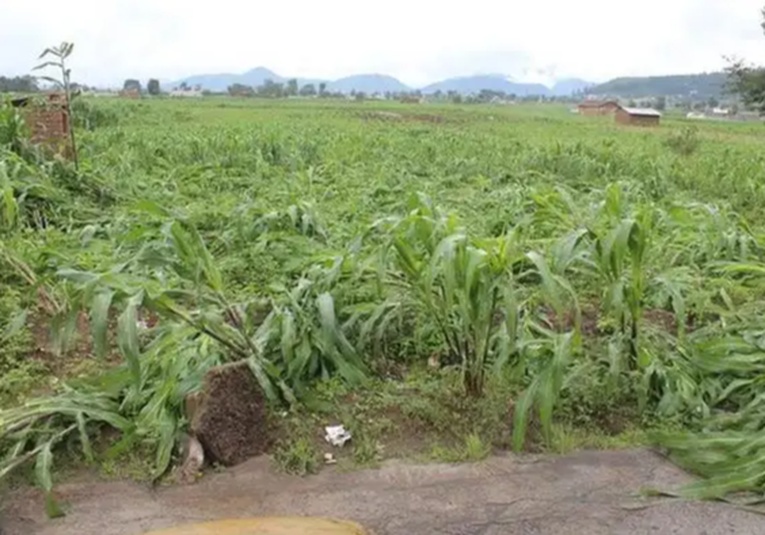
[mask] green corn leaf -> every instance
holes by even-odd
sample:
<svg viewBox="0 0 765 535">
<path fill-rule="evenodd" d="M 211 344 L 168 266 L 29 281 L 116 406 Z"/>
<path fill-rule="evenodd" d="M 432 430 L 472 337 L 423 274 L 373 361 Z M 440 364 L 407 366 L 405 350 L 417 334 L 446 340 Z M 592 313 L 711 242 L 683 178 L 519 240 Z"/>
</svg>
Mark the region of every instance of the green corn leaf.
<svg viewBox="0 0 765 535">
<path fill-rule="evenodd" d="M 287 310 L 281 315 L 281 349 L 283 357 L 289 366 L 294 359 L 294 348 L 297 341 L 297 334 L 294 317 L 291 312 Z"/>
<path fill-rule="evenodd" d="M 544 257 L 537 252 L 533 251 L 526 254 L 526 257 L 534 264 L 541 279 L 545 294 L 555 310 L 560 315 L 563 311 L 563 301 L 560 294 L 560 289 Z"/>
<path fill-rule="evenodd" d="M 513 448 L 516 452 L 522 451 L 526 438 L 528 423 L 528 419 L 540 384 L 535 379 L 531 384 L 523 393 L 515 404 L 514 414 L 512 440 Z"/>
<path fill-rule="evenodd" d="M 163 404 L 161 412 L 157 417 L 159 430 L 159 439 L 157 447 L 155 465 L 153 476 L 155 481 L 165 474 L 169 468 L 176 439 L 178 422 L 170 413 Z"/>
<path fill-rule="evenodd" d="M 12 316 L 10 320 L 6 325 L 2 332 L 0 332 L 0 343 L 4 343 L 20 332 L 25 327 L 28 313 L 25 309 Z"/>
<path fill-rule="evenodd" d="M 142 382 L 140 355 L 140 347 L 138 333 L 138 313 L 137 311 L 138 305 L 143 299 L 143 294 L 139 293 L 129 299 L 127 306 L 119 317 L 117 328 L 117 340 L 118 346 L 127 363 L 131 373 L 133 383 L 135 390 L 139 389 Z"/>
<path fill-rule="evenodd" d="M 114 295 L 113 291 L 107 289 L 97 293 L 92 302 L 90 317 L 95 352 L 98 357 L 102 357 L 106 355 L 107 351 L 107 336 L 109 317 L 109 313 Z"/>
<path fill-rule="evenodd" d="M 79 411 L 76 416 L 77 423 L 81 446 L 84 454 L 86 458 L 89 462 L 93 462 L 94 458 L 90 439 L 87 432 L 86 425 L 85 414 Z"/>
<path fill-rule="evenodd" d="M 138 202 L 134 206 L 136 210 L 161 218 L 167 218 L 171 217 L 171 213 L 165 208 L 159 204 L 153 201 L 145 199 L 143 199 Z"/>
<path fill-rule="evenodd" d="M 52 492 L 53 488 L 52 474 L 51 472 L 52 468 L 53 456 L 52 452 L 53 438 L 43 445 L 42 449 L 37 456 L 35 468 L 35 478 L 37 483 L 43 490 L 45 494 L 46 509 L 46 513 L 49 518 L 55 518 L 64 516 L 64 513 L 54 496 Z"/>
</svg>

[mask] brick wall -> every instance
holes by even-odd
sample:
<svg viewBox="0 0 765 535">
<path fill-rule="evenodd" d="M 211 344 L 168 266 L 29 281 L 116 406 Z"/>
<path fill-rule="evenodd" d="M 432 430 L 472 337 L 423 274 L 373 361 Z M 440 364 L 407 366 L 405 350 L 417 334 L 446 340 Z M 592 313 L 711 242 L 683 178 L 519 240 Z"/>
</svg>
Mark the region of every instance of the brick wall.
<svg viewBox="0 0 765 535">
<path fill-rule="evenodd" d="M 30 132 L 32 142 L 43 146 L 55 153 L 71 156 L 72 151 L 69 135 L 69 117 L 60 100 L 51 98 L 46 104 L 31 104 L 22 108 L 22 114 Z"/>
</svg>

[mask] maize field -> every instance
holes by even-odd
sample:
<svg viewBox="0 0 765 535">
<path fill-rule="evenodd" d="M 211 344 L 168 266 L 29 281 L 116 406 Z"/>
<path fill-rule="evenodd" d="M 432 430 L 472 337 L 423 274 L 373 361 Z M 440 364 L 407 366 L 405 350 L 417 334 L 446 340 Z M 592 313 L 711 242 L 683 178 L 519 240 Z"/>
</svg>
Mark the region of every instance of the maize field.
<svg viewBox="0 0 765 535">
<path fill-rule="evenodd" d="M 702 478 L 684 494 L 715 499 L 741 490 L 760 494 L 765 488 L 765 403 L 760 390 L 765 382 L 765 221 L 765 158 L 762 125 L 713 122 L 693 126 L 667 115 L 659 129 L 620 128 L 607 118 L 577 117 L 557 105 L 482 106 L 209 98 L 196 101 L 83 99 L 73 111 L 79 146 L 79 172 L 66 161 L 46 158 L 25 140 L 23 121 L 7 107 L 0 112 L 0 479 L 28 467 L 48 496 L 48 514 L 58 514 L 52 494 L 55 461 L 61 451 L 90 460 L 104 455 L 98 443 L 105 428 L 114 431 L 110 451 L 140 446 L 151 455 L 153 477 L 160 478 L 177 462 L 179 438 L 187 425 L 182 404 L 212 366 L 245 359 L 276 411 L 302 407 L 327 381 L 363 389 L 393 365 L 405 370 L 427 369 L 453 379 L 466 403 L 489 396 L 500 381 L 514 392 L 507 445 L 518 451 L 551 441 L 556 420 L 629 408 L 633 424 L 650 430 L 651 441 Z"/>
</svg>

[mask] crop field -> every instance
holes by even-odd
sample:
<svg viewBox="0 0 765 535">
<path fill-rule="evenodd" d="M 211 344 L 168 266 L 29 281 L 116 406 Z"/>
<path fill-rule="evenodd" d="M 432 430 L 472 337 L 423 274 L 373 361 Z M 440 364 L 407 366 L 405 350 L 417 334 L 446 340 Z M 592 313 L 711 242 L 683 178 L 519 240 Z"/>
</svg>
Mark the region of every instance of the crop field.
<svg viewBox="0 0 765 535">
<path fill-rule="evenodd" d="M 355 436 L 343 462 L 364 466 L 399 454 L 451 461 L 477 460 L 495 450 L 564 451 L 571 448 L 655 444 L 667 449 L 675 461 L 705 478 L 684 492 L 697 497 L 720 497 L 734 491 L 762 491 L 765 484 L 765 401 L 761 395 L 765 371 L 765 157 L 762 124 L 691 123 L 667 116 L 659 129 L 617 127 L 611 119 L 580 117 L 554 105 L 484 106 L 210 98 L 197 101 L 84 99 L 74 107 L 81 168 L 45 156 L 25 142 L 22 126 L 12 110 L 0 108 L 0 442 L 0 478 L 28 477 L 50 493 L 59 467 L 83 464 L 114 472 L 163 479 L 178 464 L 183 434 L 188 428 L 183 399 L 200 388 L 205 372 L 225 362 L 246 361 L 269 401 L 269 450 L 280 468 L 300 475 L 320 469 L 322 425 L 343 423 Z M 49 493 L 48 512 L 56 515 L 58 507 Z"/>
</svg>

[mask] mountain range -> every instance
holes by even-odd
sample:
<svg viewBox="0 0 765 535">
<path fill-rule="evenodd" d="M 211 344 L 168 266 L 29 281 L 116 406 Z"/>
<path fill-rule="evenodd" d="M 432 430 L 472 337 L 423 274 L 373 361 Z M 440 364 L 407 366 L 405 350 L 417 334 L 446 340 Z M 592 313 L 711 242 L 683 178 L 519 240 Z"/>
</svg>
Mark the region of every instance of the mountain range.
<svg viewBox="0 0 765 535">
<path fill-rule="evenodd" d="M 331 92 L 350 93 L 354 91 L 367 93 L 404 92 L 420 89 L 423 94 L 432 94 L 438 91 L 445 93 L 452 91 L 462 94 L 478 93 L 483 89 L 521 96 L 567 96 L 595 85 L 589 82 L 576 78 L 559 80 L 551 88 L 541 84 L 517 82 L 503 75 L 493 74 L 450 78 L 419 88 L 410 87 L 391 76 L 376 73 L 354 75 L 335 80 L 325 80 L 296 77 L 299 86 L 326 83 L 326 89 Z M 269 79 L 278 83 L 286 83 L 289 77 L 284 77 L 265 67 L 258 67 L 241 74 L 223 73 L 194 75 L 168 84 L 172 87 L 176 87 L 185 82 L 191 87 L 200 86 L 204 89 L 216 92 L 225 92 L 230 85 L 239 84 L 255 87 L 262 85 Z"/>
<path fill-rule="evenodd" d="M 608 96 L 619 96 L 627 98 L 643 98 L 663 95 L 670 96 L 692 97 L 696 99 L 720 98 L 726 94 L 727 75 L 723 72 L 713 72 L 700 74 L 617 78 L 589 89 L 588 93 L 595 95 Z"/>
<path fill-rule="evenodd" d="M 558 79 L 552 86 L 516 81 L 510 77 L 499 74 L 488 74 L 450 78 L 418 88 L 408 86 L 392 76 L 381 74 L 358 74 L 335 80 L 297 78 L 298 86 L 326 83 L 326 91 L 343 93 L 362 92 L 369 94 L 391 92 L 406 92 L 418 89 L 424 94 L 456 92 L 463 95 L 476 94 L 483 90 L 502 92 L 523 97 L 527 96 L 564 97 L 582 93 L 601 96 L 632 98 L 639 98 L 666 95 L 706 98 L 724 96 L 726 73 L 717 72 L 704 74 L 617 78 L 601 84 L 596 84 L 577 78 Z M 200 86 L 204 89 L 216 92 L 225 92 L 228 87 L 236 83 L 254 87 L 262 85 L 269 79 L 278 83 L 286 83 L 289 78 L 280 75 L 264 67 L 258 67 L 241 74 L 222 73 L 196 75 L 164 85 L 175 88 L 184 82 L 191 86 Z"/>
</svg>

